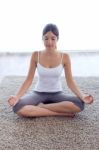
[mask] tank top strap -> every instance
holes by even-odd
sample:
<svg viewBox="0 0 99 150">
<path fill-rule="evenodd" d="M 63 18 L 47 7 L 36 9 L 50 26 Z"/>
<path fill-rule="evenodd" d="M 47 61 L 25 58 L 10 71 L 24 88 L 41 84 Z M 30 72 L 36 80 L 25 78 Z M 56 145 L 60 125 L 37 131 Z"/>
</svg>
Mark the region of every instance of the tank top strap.
<svg viewBox="0 0 99 150">
<path fill-rule="evenodd" d="M 61 65 L 63 61 L 63 53 L 61 53 Z"/>
<path fill-rule="evenodd" d="M 40 52 L 38 50 L 38 64 L 39 62 Z"/>
</svg>

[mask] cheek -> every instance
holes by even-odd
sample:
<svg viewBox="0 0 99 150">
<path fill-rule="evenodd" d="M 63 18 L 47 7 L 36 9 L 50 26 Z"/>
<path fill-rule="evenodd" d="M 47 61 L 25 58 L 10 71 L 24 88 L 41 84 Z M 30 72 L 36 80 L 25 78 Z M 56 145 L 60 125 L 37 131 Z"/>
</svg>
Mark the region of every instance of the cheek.
<svg viewBox="0 0 99 150">
<path fill-rule="evenodd" d="M 47 41 L 43 41 L 44 45 L 47 45 Z"/>
<path fill-rule="evenodd" d="M 57 45 L 57 42 L 55 41 L 54 40 L 53 45 Z"/>
</svg>

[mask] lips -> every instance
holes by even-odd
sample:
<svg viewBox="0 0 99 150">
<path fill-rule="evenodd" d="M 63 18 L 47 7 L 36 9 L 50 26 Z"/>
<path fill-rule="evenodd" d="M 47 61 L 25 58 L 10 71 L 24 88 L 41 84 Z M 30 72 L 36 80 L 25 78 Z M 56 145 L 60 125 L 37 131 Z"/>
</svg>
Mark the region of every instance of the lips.
<svg viewBox="0 0 99 150">
<path fill-rule="evenodd" d="M 54 47 L 51 45 L 47 45 L 47 47 L 52 48 L 50 47 Z"/>
</svg>

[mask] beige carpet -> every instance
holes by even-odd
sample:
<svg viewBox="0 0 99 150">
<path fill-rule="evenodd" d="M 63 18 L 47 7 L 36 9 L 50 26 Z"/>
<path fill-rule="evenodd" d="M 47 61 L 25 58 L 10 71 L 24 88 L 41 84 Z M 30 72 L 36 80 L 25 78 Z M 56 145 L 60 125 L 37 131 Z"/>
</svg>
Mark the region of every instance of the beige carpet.
<svg viewBox="0 0 99 150">
<path fill-rule="evenodd" d="M 12 76 L 8 76 L 10 77 L 5 77 L 0 85 L 0 150 L 99 150 L 99 78 L 92 77 L 86 78 L 75 78 L 79 86 L 83 91 L 91 93 L 94 97 L 95 98 L 95 102 L 91 105 L 89 106 L 87 105 L 84 111 L 76 115 L 75 118 L 59 117 L 50 117 L 28 118 L 22 118 L 13 113 L 7 102 L 7 98 L 12 94 L 16 94 L 15 93 L 23 81 L 25 77 Z M 68 93 L 70 93 L 66 87 L 64 78 L 62 78 L 62 82 L 64 90 Z M 31 91 L 33 87 L 32 86 L 28 92 L 32 92 Z M 33 84 L 34 85 L 36 80 L 36 78 Z"/>
</svg>

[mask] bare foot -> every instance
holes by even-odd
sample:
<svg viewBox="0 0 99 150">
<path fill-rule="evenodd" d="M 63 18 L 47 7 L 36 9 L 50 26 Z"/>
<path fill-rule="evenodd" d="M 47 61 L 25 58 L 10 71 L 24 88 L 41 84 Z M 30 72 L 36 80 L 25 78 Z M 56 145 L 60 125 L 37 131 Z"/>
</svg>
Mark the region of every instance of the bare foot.
<svg viewBox="0 0 99 150">
<path fill-rule="evenodd" d="M 38 106 L 41 107 L 45 105 L 46 104 L 40 103 L 39 102 Z"/>
<path fill-rule="evenodd" d="M 92 95 L 88 95 L 84 97 L 83 100 L 86 104 L 90 104 L 93 103 L 93 96 Z"/>
<path fill-rule="evenodd" d="M 70 117 L 75 117 L 75 113 L 64 113 L 65 116 Z"/>
<path fill-rule="evenodd" d="M 75 115 L 75 113 L 70 113 L 66 112 L 68 113 L 58 113 L 60 117 L 61 116 L 72 117 L 76 116 Z M 38 106 L 42 108 L 44 108 L 42 107 L 46 104 L 42 103 L 39 103 Z"/>
</svg>

